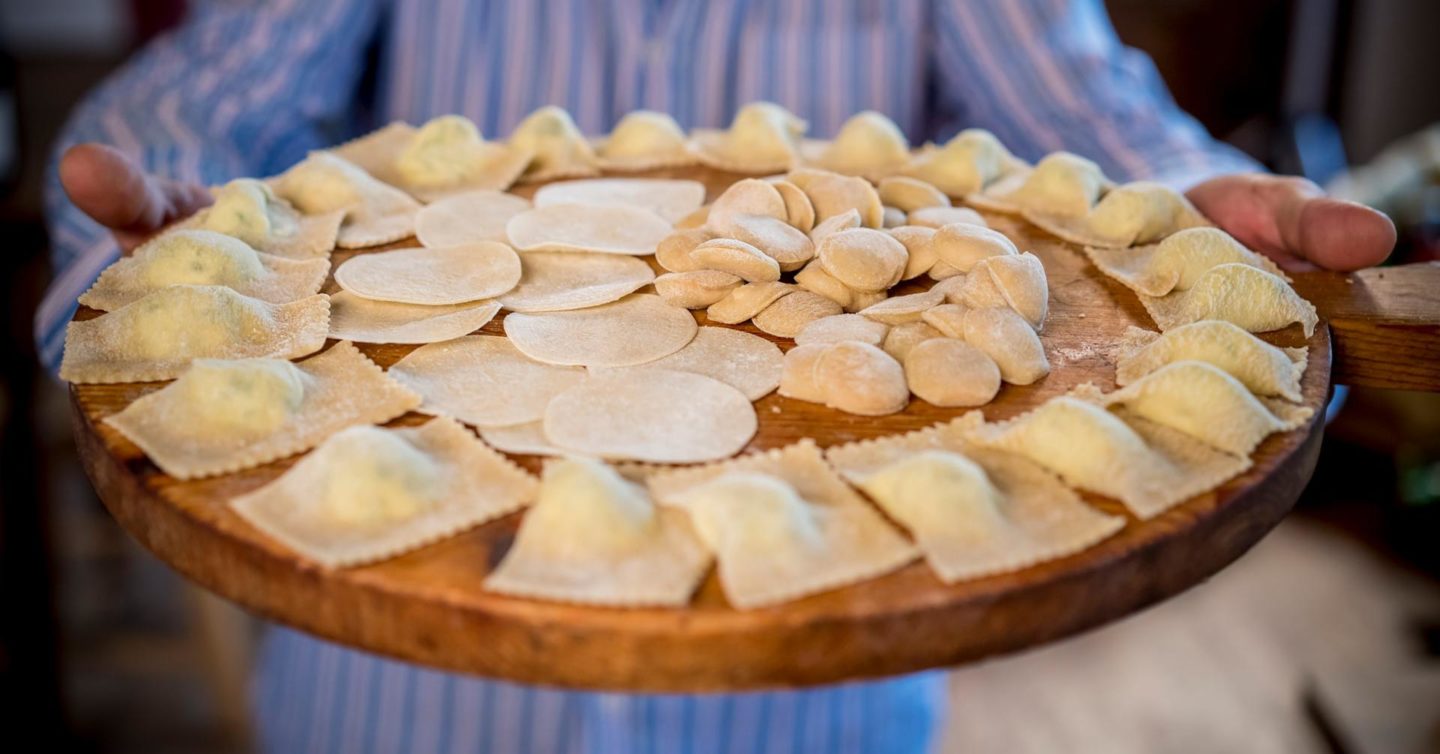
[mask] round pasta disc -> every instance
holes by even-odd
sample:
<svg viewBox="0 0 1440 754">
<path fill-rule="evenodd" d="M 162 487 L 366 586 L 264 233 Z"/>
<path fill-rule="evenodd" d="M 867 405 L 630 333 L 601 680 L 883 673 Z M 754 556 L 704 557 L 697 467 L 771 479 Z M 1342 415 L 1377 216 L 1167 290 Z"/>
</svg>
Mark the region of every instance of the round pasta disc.
<svg viewBox="0 0 1440 754">
<path fill-rule="evenodd" d="M 515 252 L 503 243 L 480 242 L 468 245 L 439 248 L 412 248 L 356 256 L 342 263 L 334 272 L 336 283 L 342 288 L 360 297 L 381 301 L 430 305 L 458 304 L 492 298 L 513 289 L 521 277 L 521 263 Z"/>
<path fill-rule="evenodd" d="M 575 180 L 548 184 L 538 190 L 534 197 L 535 205 L 541 207 L 559 204 L 582 204 L 604 206 L 627 206 L 648 209 L 667 222 L 673 223 L 695 211 L 704 203 L 705 185 L 693 180 L 646 178 L 602 178 Z"/>
<path fill-rule="evenodd" d="M 654 253 L 659 243 L 672 232 L 672 225 L 648 209 L 623 205 L 603 206 L 571 203 L 540 206 L 515 216 L 507 223 L 507 234 L 512 244 L 521 251 L 581 251 L 642 256 Z"/>
<path fill-rule="evenodd" d="M 496 301 L 480 301 L 455 305 L 430 306 L 369 300 L 342 290 L 330 295 L 331 310 L 329 338 L 367 343 L 420 344 L 446 341 L 474 332 L 487 324 L 502 307 Z"/>
<path fill-rule="evenodd" d="M 645 369 L 656 368 L 700 374 L 720 381 L 737 389 L 751 401 L 758 400 L 778 387 L 783 366 L 783 354 L 779 347 L 767 339 L 739 330 L 723 327 L 705 326 L 699 328 L 693 341 L 674 353 L 651 362 L 623 369 Z M 606 373 L 612 368 L 595 368 L 591 373 Z"/>
<path fill-rule="evenodd" d="M 427 205 L 416 214 L 415 233 L 422 246 L 435 248 L 487 241 L 507 243 L 506 226 L 510 219 L 532 207 L 528 200 L 505 192 L 489 190 L 477 190 L 454 195 Z"/>
<path fill-rule="evenodd" d="M 680 350 L 694 338 L 698 325 L 688 310 L 674 306 L 653 294 L 633 294 L 616 302 L 580 310 L 536 313 L 511 313 L 504 321 L 505 331 L 517 348 L 533 359 L 553 364 L 605 367 L 610 366 L 630 366 L 652 361 Z"/>
<path fill-rule="evenodd" d="M 614 459 L 625 459 L 659 463 L 693 463 L 726 458 L 741 450 L 753 436 L 758 426 L 755 410 L 744 394 L 720 381 L 698 374 L 662 369 L 642 369 L 593 374 L 582 383 L 556 396 L 545 409 L 544 434 L 553 445 L 574 452 Z"/>
<path fill-rule="evenodd" d="M 389 368 L 389 375 L 421 395 L 424 400 L 419 411 L 448 416 L 478 427 L 506 426 L 537 421 L 542 418 L 546 406 L 554 396 L 586 379 L 582 369 L 537 362 L 524 354 L 504 337 L 485 335 L 475 335 L 419 347 Z"/>
<path fill-rule="evenodd" d="M 640 259 L 620 255 L 567 252 L 528 252 L 520 255 L 522 272 L 519 284 L 498 299 L 505 309 L 515 312 L 535 312 L 575 310 L 613 302 L 652 282 L 656 276 L 650 266 Z"/>
<path fill-rule="evenodd" d="M 528 423 L 501 427 L 482 427 L 478 428 L 481 439 L 494 448 L 503 452 L 521 455 L 560 456 L 565 455 L 565 451 L 551 444 L 545 437 L 543 430 L 543 420 Z"/>
</svg>

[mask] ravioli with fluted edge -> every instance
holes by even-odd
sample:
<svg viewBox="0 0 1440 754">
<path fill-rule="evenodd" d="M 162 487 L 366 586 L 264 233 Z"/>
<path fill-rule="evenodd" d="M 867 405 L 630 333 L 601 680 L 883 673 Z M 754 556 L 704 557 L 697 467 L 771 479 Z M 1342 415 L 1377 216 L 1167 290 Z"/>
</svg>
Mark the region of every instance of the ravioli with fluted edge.
<svg viewBox="0 0 1440 754">
<path fill-rule="evenodd" d="M 996 212 L 1018 213 L 1029 210 L 1056 216 L 1077 217 L 1085 215 L 1100 196 L 1111 184 L 1095 162 L 1071 153 L 1062 151 L 1052 153 L 1043 158 L 1031 170 L 1014 173 L 1005 180 L 995 182 L 981 192 L 968 195 L 965 200 L 973 205 Z"/>
<path fill-rule="evenodd" d="M 1146 181 L 1137 181 L 1119 186 L 1109 191 L 1084 215 L 1057 214 L 1039 209 L 1027 209 L 1022 212 L 1026 219 L 1050 233 L 1070 242 L 1102 248 L 1121 248 L 1156 242 L 1184 229 L 1204 226 L 1209 223 L 1184 196 L 1165 185 Z"/>
<path fill-rule="evenodd" d="M 308 215 L 345 211 L 336 244 L 343 248 L 361 248 L 394 242 L 413 235 L 415 216 L 420 207 L 419 202 L 401 190 L 378 180 L 361 168 L 333 153 L 313 152 L 305 159 L 269 182 L 275 193 Z"/>
<path fill-rule="evenodd" d="M 1026 165 L 1012 155 L 992 133 L 983 129 L 973 128 L 962 130 L 942 147 L 929 147 L 921 152 L 906 169 L 905 173 L 930 183 L 952 197 L 964 197 L 977 193 L 1005 174 L 1025 169 Z"/>
<path fill-rule="evenodd" d="M 546 463 L 535 504 L 525 516 L 509 552 L 483 583 L 488 590 L 520 596 L 568 602 L 616 606 L 685 605 L 708 569 L 712 560 L 683 512 L 654 505 L 644 488 L 624 479 L 613 468 L 593 459 L 574 457 Z"/>
<path fill-rule="evenodd" d="M 1215 450 L 1179 432 L 1138 417 L 1121 418 L 1094 403 L 1074 397 L 1059 396 L 1010 421 L 976 427 L 967 432 L 967 439 L 982 447 L 1016 453 L 1046 467 L 1077 488 L 1118 499 L 1140 518 L 1149 518 L 1194 495 L 1206 492 L 1251 466 L 1251 459 Z"/>
<path fill-rule="evenodd" d="M 335 434 L 269 484 L 231 500 L 231 508 L 259 530 L 306 557 L 328 567 L 343 567 L 384 560 L 445 538 L 523 507 L 535 497 L 536 480 L 451 419 L 436 418 L 416 428 L 386 429 L 367 425 L 350 427 Z"/>
<path fill-rule="evenodd" d="M 287 303 L 318 293 L 330 268 L 324 258 L 297 260 L 258 252 L 242 240 L 222 233 L 203 230 L 174 230 L 162 234 L 141 245 L 131 256 L 123 257 L 105 269 L 91 287 L 78 298 L 80 304 L 105 311 L 114 310 L 170 285 L 219 285 L 269 303 Z"/>
<path fill-rule="evenodd" d="M 289 202 L 277 196 L 271 186 L 262 181 L 251 178 L 239 178 L 213 189 L 214 203 L 173 226 L 177 229 L 197 229 L 221 233 L 243 241 L 258 251 L 286 258 L 302 260 L 327 257 L 335 247 L 340 227 L 345 215 L 343 210 L 319 214 L 303 215 Z"/>
<path fill-rule="evenodd" d="M 60 378 L 73 383 L 111 383 L 170 379 L 179 375 L 195 358 L 299 358 L 322 348 L 328 331 L 329 310 L 328 297 L 320 293 L 287 304 L 270 304 L 219 286 L 179 285 L 166 287 L 100 317 L 68 324 Z"/>
<path fill-rule="evenodd" d="M 609 135 L 599 142 L 597 152 L 601 164 L 605 169 L 628 171 L 634 171 L 690 165 L 698 161 L 689 147 L 688 140 L 676 121 L 669 114 L 647 110 L 635 110 L 621 118 Z"/>
<path fill-rule="evenodd" d="M 755 174 L 783 171 L 793 167 L 799 158 L 800 140 L 808 128 L 808 124 L 781 106 L 770 102 L 751 102 L 740 108 L 727 130 L 699 129 L 692 131 L 691 138 L 701 162 L 719 169 Z"/>
<path fill-rule="evenodd" d="M 346 426 L 388 421 L 420 405 L 420 397 L 393 380 L 346 341 L 297 364 L 273 358 L 230 360 L 197 359 L 173 384 L 137 399 L 122 411 L 103 420 L 140 447 L 165 473 L 182 480 L 237 471 L 306 450 Z"/>
<path fill-rule="evenodd" d="M 1076 393 L 1107 406 L 1123 405 L 1138 416 L 1175 429 L 1218 449 L 1239 455 L 1248 455 L 1268 435 L 1297 428 L 1313 415 L 1312 409 L 1282 401 L 1265 403 L 1255 397 L 1242 383 L 1219 368 L 1201 361 L 1178 361 L 1165 366 L 1112 393 L 1102 394 L 1092 387 Z"/>
<path fill-rule="evenodd" d="M 1218 320 L 1204 320 L 1175 328 L 1162 334 L 1131 327 L 1124 334 L 1118 348 L 1116 364 L 1116 383 L 1121 386 L 1130 384 L 1168 364 L 1180 361 L 1203 361 L 1224 370 L 1257 395 L 1282 397 L 1293 402 L 1302 401 L 1301 380 L 1308 362 L 1308 348 L 1281 348 L 1268 344 L 1236 325 Z"/>
<path fill-rule="evenodd" d="M 812 160 L 815 165 L 835 172 L 877 180 L 900 170 L 910 161 L 909 142 L 894 121 L 879 112 L 866 110 L 847 118 L 832 142 L 825 143 Z"/>
<path fill-rule="evenodd" d="M 1281 329 L 1291 324 L 1300 324 L 1307 338 L 1313 334 L 1318 318 L 1315 307 L 1297 294 L 1285 280 L 1278 276 L 1247 264 L 1226 263 L 1215 266 L 1203 273 L 1189 289 L 1170 293 L 1162 297 L 1139 295 L 1140 301 L 1160 329 L 1164 331 L 1189 323 L 1210 319 L 1227 321 L 1252 332 L 1265 332 Z"/>
<path fill-rule="evenodd" d="M 531 113 L 512 132 L 508 141 L 509 147 L 532 156 L 528 166 L 519 179 L 523 182 L 536 182 L 568 177 L 581 177 L 599 174 L 598 160 L 590 144 L 581 133 L 568 112 L 556 106 L 544 106 Z"/>
<path fill-rule="evenodd" d="M 1157 244 L 1121 249 L 1086 247 L 1085 253 L 1101 271 L 1139 294 L 1156 297 L 1191 288 L 1209 270 L 1222 264 L 1235 263 L 1248 265 L 1282 278 L 1284 274 L 1271 260 L 1246 248 L 1222 230 L 1210 227 L 1198 227 L 1177 232 Z"/>
<path fill-rule="evenodd" d="M 779 603 L 875 577 L 899 568 L 917 557 L 917 551 L 829 467 L 813 442 L 807 440 L 787 447 L 706 466 L 657 471 L 646 478 L 652 494 L 659 503 L 688 509 L 704 542 L 716 552 L 720 582 L 730 603 L 743 610 Z"/>
</svg>

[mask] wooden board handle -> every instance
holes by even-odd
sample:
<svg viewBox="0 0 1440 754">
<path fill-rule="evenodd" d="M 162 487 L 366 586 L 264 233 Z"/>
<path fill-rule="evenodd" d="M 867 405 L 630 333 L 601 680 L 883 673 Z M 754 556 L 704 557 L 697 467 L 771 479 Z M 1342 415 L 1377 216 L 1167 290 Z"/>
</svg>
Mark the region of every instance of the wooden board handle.
<svg viewBox="0 0 1440 754">
<path fill-rule="evenodd" d="M 1292 273 L 1296 290 L 1315 305 L 1331 328 L 1334 347 L 1333 379 L 1336 384 L 1440 392 L 1440 261 L 1363 270 L 1349 274 L 1329 272 Z"/>
</svg>

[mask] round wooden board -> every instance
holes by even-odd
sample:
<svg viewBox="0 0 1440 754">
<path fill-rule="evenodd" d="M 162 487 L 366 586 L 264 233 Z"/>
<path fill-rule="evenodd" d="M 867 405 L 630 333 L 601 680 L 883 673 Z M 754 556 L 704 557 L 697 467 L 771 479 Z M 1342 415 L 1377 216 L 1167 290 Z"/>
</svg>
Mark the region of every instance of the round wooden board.
<svg viewBox="0 0 1440 754">
<path fill-rule="evenodd" d="M 103 501 L 124 528 L 186 577 L 268 618 L 344 644 L 430 666 L 533 684 L 647 692 L 695 692 L 813 685 L 942 667 L 1030 647 L 1121 617 L 1200 582 L 1244 553 L 1285 516 L 1312 473 L 1320 443 L 1323 409 L 1330 385 L 1331 346 L 1323 326 L 1309 339 L 1310 359 L 1303 383 L 1304 402 L 1316 410 L 1316 419 L 1297 431 L 1270 437 L 1257 450 L 1250 471 L 1149 521 L 1130 520 L 1120 533 L 1081 553 L 1008 574 L 946 586 L 920 561 L 884 577 L 766 609 L 738 611 L 728 606 L 713 572 L 684 609 L 606 609 L 517 599 L 485 592 L 481 582 L 508 549 L 522 514 L 516 514 L 387 562 L 346 570 L 322 569 L 262 535 L 230 511 L 225 501 L 275 479 L 294 459 L 208 480 L 179 482 L 161 473 L 135 446 L 100 421 L 163 383 L 73 386 L 74 430 L 85 467 Z M 1041 257 L 1050 279 L 1051 313 L 1042 337 L 1054 372 L 1032 387 L 1005 386 L 984 412 L 989 420 L 1009 418 L 1089 380 L 1109 391 L 1115 383 L 1107 346 L 1130 325 L 1154 329 L 1135 296 L 1094 269 L 1080 252 L 1011 217 L 989 216 L 992 224 Z M 771 394 L 756 404 L 761 429 L 747 450 L 780 447 L 809 436 L 824 447 L 921 428 L 960 415 L 914 399 L 904 413 L 876 418 L 853 416 Z M 655 173 L 703 179 L 714 196 L 737 176 L 692 170 Z M 360 346 L 381 365 L 390 366 L 412 346 Z M 1263 336 L 1278 345 L 1306 344 L 1297 327 Z M 1086 496 L 1098 509 L 1124 514 L 1117 502 Z M 412 413 L 395 424 L 420 424 L 426 418 Z M 517 457 L 527 468 L 538 470 L 540 458 Z M 483 331 L 503 333 L 499 318 Z"/>
</svg>

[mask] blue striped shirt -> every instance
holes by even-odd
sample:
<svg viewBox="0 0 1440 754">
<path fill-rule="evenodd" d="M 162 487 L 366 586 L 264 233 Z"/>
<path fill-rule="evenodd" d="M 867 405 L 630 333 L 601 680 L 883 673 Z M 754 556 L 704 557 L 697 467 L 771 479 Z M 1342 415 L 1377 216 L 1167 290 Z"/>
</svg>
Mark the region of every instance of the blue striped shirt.
<svg viewBox="0 0 1440 754">
<path fill-rule="evenodd" d="M 891 116 L 913 142 L 945 139 L 965 126 L 987 127 L 1022 158 L 1065 148 L 1097 160 L 1112 178 L 1153 178 L 1182 186 L 1219 174 L 1257 169 L 1253 161 L 1217 142 L 1174 105 L 1148 58 L 1120 44 L 1098 0 L 273 0 L 199 3 L 182 27 L 155 40 L 92 92 L 71 116 L 56 151 L 86 140 L 114 144 L 160 175 L 208 184 L 279 172 L 306 154 L 394 119 L 420 122 L 444 112 L 466 114 L 490 137 L 502 137 L 533 109 L 550 103 L 567 108 L 586 133 L 603 133 L 634 108 L 668 111 L 685 127 L 722 127 L 745 101 L 777 101 L 810 122 L 812 135 L 832 135 L 850 114 L 869 108 Z M 696 751 L 917 751 L 929 740 L 943 681 L 935 674 L 813 691 L 704 697 L 572 694 L 455 677 L 391 662 L 276 629 L 263 651 L 257 705 L 263 737 L 272 751 Z M 34 323 L 42 360 L 54 371 L 76 298 L 119 253 L 109 234 L 67 202 L 52 169 L 46 193 L 56 276 Z"/>
</svg>

